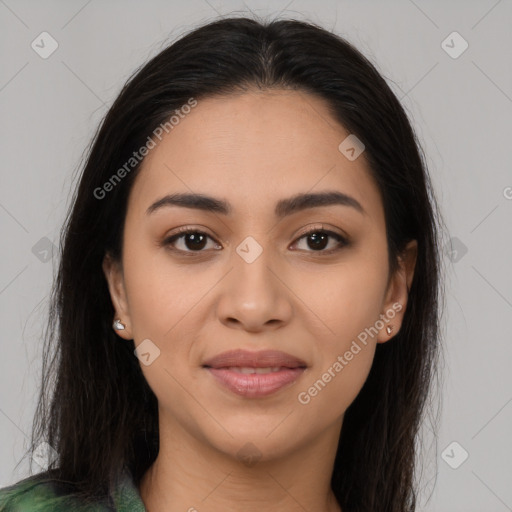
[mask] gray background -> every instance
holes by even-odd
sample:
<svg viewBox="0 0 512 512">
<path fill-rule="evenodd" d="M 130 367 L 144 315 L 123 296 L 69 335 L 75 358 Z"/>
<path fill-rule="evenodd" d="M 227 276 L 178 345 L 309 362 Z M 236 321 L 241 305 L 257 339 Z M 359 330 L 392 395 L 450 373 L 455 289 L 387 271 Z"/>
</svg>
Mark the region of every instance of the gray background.
<svg viewBox="0 0 512 512">
<path fill-rule="evenodd" d="M 431 512 L 512 512 L 512 393 L 511 360 L 512 281 L 511 260 L 512 179 L 510 149 L 512 102 L 512 4 L 511 0 L 462 1 L 318 1 L 283 0 L 271 2 L 198 0 L 179 3 L 175 1 L 29 1 L 0 0 L 1 66 L 0 74 L 1 152 L 0 224 L 2 233 L 0 283 L 2 339 L 0 410 L 0 487 L 27 475 L 26 462 L 14 469 L 26 449 L 39 381 L 41 340 L 56 257 L 51 258 L 51 243 L 56 244 L 81 157 L 96 127 L 129 75 L 162 47 L 198 25 L 223 15 L 250 13 L 311 20 L 346 37 L 375 63 L 408 111 L 423 146 L 448 227 L 445 256 L 447 300 L 443 319 L 445 363 L 442 390 L 442 413 L 437 442 L 427 421 L 423 429 L 424 467 L 420 480 L 424 489 L 419 510 Z M 58 49 L 45 60 L 30 45 L 45 30 L 58 42 Z M 444 50 L 460 53 L 461 40 L 448 36 L 456 30 L 470 46 L 455 59 Z M 461 465 L 463 450 L 470 455 Z"/>
</svg>

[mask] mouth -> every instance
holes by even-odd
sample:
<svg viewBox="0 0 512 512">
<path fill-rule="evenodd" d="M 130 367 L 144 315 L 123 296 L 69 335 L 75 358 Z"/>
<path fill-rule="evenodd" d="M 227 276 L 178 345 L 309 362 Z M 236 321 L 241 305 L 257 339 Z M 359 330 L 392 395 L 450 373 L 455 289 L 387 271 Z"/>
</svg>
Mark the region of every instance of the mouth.
<svg viewBox="0 0 512 512">
<path fill-rule="evenodd" d="M 289 368 L 293 369 L 301 367 L 306 368 L 307 364 L 303 360 L 285 352 L 273 350 L 265 350 L 256 352 L 239 349 L 222 353 L 204 362 L 202 366 L 216 369 L 225 368 L 256 369 L 273 370 L 277 371 L 281 368 Z"/>
<path fill-rule="evenodd" d="M 269 351 L 251 352 L 243 350 L 235 350 L 220 354 L 205 362 L 203 366 L 215 379 L 221 385 L 237 395 L 249 398 L 255 398 L 267 396 L 293 384 L 306 370 L 307 364 L 302 360 L 289 354 L 278 351 Z"/>
<path fill-rule="evenodd" d="M 227 370 L 238 373 L 245 374 L 264 374 L 273 373 L 289 369 L 291 368 L 286 367 L 241 367 L 234 366 L 230 367 L 214 368 L 217 369 L 222 369 Z M 208 368 L 208 366 L 205 367 Z"/>
</svg>

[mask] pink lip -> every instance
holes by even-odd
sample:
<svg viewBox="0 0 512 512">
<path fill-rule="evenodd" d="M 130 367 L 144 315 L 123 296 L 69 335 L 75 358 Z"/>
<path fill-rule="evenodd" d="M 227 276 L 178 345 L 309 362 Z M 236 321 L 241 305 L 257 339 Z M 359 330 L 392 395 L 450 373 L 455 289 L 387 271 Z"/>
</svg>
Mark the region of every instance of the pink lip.
<svg viewBox="0 0 512 512">
<path fill-rule="evenodd" d="M 286 368 L 282 367 L 279 371 L 262 374 L 245 374 L 224 368 L 207 368 L 212 375 L 223 385 L 236 394 L 249 398 L 263 397 L 271 394 L 288 385 L 296 380 L 304 372 L 305 368 L 301 367 L 293 368 Z"/>
<path fill-rule="evenodd" d="M 265 350 L 254 352 L 239 349 L 222 353 L 206 361 L 203 365 L 216 379 L 221 384 L 236 394 L 250 398 L 255 398 L 269 395 L 296 381 L 308 366 L 304 361 L 294 356 L 280 351 L 270 350 Z M 262 374 L 245 374 L 229 369 L 233 367 L 264 368 L 280 367 L 279 371 Z"/>
<path fill-rule="evenodd" d="M 255 352 L 239 349 L 222 353 L 204 362 L 203 366 L 214 368 L 245 367 L 261 368 L 268 367 L 281 367 L 292 368 L 307 367 L 306 363 L 300 359 L 284 352 L 273 350 L 264 350 Z"/>
</svg>

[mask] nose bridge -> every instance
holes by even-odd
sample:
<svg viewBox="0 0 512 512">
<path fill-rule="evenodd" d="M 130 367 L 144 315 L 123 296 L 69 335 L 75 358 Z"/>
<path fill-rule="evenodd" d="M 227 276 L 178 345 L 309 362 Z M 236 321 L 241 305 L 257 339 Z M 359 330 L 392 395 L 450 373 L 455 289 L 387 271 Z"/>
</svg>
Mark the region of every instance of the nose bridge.
<svg viewBox="0 0 512 512">
<path fill-rule="evenodd" d="M 273 249 L 268 246 L 268 238 L 261 235 L 259 238 L 261 243 L 253 236 L 248 236 L 234 248 L 232 255 L 232 269 L 223 285 L 218 310 L 220 320 L 225 322 L 236 320 L 248 328 L 258 328 L 269 322 L 278 320 L 283 321 L 287 319 L 291 311 L 291 307 L 285 288 L 278 278 Z"/>
<path fill-rule="evenodd" d="M 271 294 L 274 295 L 276 285 L 274 272 L 272 271 L 273 255 L 273 251 L 268 242 L 262 235 L 258 237 L 260 241 L 254 236 L 249 235 L 239 243 L 232 255 L 234 268 L 232 278 L 233 284 L 237 291 L 249 299 L 253 298 L 256 299 L 258 295 L 264 294 L 267 304 Z"/>
</svg>

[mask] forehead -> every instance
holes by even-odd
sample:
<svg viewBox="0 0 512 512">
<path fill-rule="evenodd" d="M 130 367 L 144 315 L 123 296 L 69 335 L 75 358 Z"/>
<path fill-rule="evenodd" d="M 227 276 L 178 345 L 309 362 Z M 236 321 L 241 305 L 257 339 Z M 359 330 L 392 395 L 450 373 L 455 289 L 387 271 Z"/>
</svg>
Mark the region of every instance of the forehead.
<svg viewBox="0 0 512 512">
<path fill-rule="evenodd" d="M 352 196 L 362 203 L 370 216 L 382 214 L 379 191 L 370 174 L 363 154 L 352 162 L 337 148 L 350 133 L 329 115 L 328 106 L 322 99 L 302 91 L 275 90 L 271 91 L 254 91 L 199 100 L 196 106 L 178 122 L 146 156 L 133 187 L 130 200 L 134 208 L 146 208 L 158 198 L 172 192 L 202 193 L 229 200 L 236 212 L 256 212 L 269 202 L 273 205 L 284 197 L 319 190 L 337 190 Z"/>
</svg>

